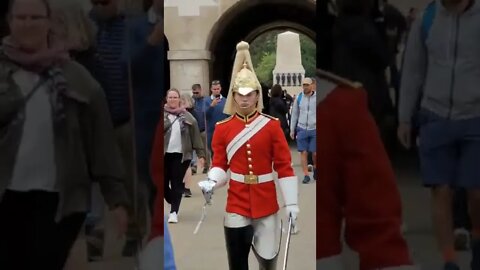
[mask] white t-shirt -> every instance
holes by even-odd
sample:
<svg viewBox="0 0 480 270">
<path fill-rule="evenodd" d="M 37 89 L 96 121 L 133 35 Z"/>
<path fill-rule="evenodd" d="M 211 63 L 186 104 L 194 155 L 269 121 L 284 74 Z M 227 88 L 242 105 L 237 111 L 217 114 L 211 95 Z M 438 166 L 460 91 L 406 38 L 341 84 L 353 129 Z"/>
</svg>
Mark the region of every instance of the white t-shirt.
<svg viewBox="0 0 480 270">
<path fill-rule="evenodd" d="M 180 124 L 179 119 L 175 120 L 177 116 L 169 114 L 168 116 L 170 123 L 174 122 L 173 123 L 170 129 L 170 139 L 167 148 L 167 153 L 182 153 L 182 148 L 181 135 Z"/>
<path fill-rule="evenodd" d="M 45 191 L 55 191 L 56 175 L 56 166 L 54 150 L 54 135 L 53 128 L 52 113 L 48 86 L 50 82 L 45 82 L 41 87 L 36 90 L 27 103 L 25 109 L 25 118 L 23 127 L 23 131 L 15 162 L 12 179 L 8 189 L 18 191 L 42 190 Z M 25 95 L 30 92 L 37 83 L 40 78 L 37 74 L 20 70 L 13 75 L 15 81 Z"/>
</svg>

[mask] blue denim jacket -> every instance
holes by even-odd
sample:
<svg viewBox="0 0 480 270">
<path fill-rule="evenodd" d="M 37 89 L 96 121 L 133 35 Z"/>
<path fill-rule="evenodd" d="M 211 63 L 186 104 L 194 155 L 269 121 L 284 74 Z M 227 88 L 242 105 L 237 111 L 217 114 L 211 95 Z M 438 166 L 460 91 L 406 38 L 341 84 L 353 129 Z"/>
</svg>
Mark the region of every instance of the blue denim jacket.
<svg viewBox="0 0 480 270">
<path fill-rule="evenodd" d="M 172 245 L 168 228 L 167 222 L 165 219 L 164 232 L 164 270 L 176 270 L 174 255 L 173 249 Z"/>
</svg>

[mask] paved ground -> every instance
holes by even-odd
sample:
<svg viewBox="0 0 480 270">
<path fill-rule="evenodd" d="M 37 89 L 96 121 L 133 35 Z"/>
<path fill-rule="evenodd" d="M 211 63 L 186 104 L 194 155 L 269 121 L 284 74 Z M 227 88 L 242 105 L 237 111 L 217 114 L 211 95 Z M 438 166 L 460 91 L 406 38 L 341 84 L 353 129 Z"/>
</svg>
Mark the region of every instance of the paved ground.
<svg viewBox="0 0 480 270">
<path fill-rule="evenodd" d="M 71 255 L 64 270 L 135 270 L 134 258 L 123 258 L 120 256 L 124 241 L 124 239 L 117 238 L 115 234 L 115 228 L 113 216 L 107 214 L 106 224 L 106 240 L 104 252 L 104 257 L 102 261 L 91 263 L 87 262 L 85 237 L 84 239 L 83 233 L 78 239 L 72 250 Z"/>
<path fill-rule="evenodd" d="M 208 215 L 205 222 L 197 235 L 193 235 L 193 231 L 200 217 L 203 200 L 199 190 L 194 188 L 192 198 L 187 198 L 183 200 L 178 224 L 169 225 L 175 247 L 176 259 L 179 270 L 227 270 L 227 263 L 222 223 L 226 193 L 226 188 L 216 192 L 213 205 L 208 208 Z M 432 232 L 432 224 L 430 218 L 430 196 L 429 191 L 423 188 L 419 177 L 415 156 L 401 158 L 395 162 L 404 208 L 404 216 L 408 229 L 405 234 L 411 249 L 415 262 L 421 266 L 423 270 L 441 270 L 441 257 L 436 247 Z M 288 269 L 306 270 L 315 268 L 315 183 L 306 185 L 300 184 L 300 205 L 301 211 L 299 219 L 300 233 L 292 237 Z M 84 239 L 80 237 L 75 246 L 67 270 L 114 270 L 134 270 L 134 259 L 122 259 L 119 255 L 123 243 L 123 239 L 116 239 L 114 235 L 114 228 L 111 217 L 106 223 L 110 232 L 107 237 L 106 256 L 102 262 L 88 264 L 86 260 Z M 357 270 L 358 261 L 353 253 L 347 250 L 344 254 L 345 258 L 346 270 Z M 463 270 L 467 270 L 470 259 L 469 253 L 460 253 L 460 262 Z M 298 164 L 298 154 L 294 152 L 294 165 L 297 175 L 301 174 Z M 282 250 L 279 259 L 279 270 L 283 259 L 284 244 L 282 244 Z M 201 180 L 206 175 L 198 175 L 194 177 L 194 182 Z M 252 254 L 250 261 L 251 266 L 256 265 L 255 259 Z"/>
<path fill-rule="evenodd" d="M 421 267 L 422 270 L 442 270 L 441 254 L 437 250 L 436 243 L 433 235 L 433 231 L 431 219 L 431 212 L 430 195 L 429 190 L 422 187 L 419 175 L 417 160 L 415 154 L 409 154 L 401 153 L 394 161 L 395 168 L 402 198 L 404 216 L 404 220 L 407 226 L 407 230 L 404 234 L 408 242 L 414 262 Z M 358 259 L 355 253 L 347 249 L 344 254 L 344 263 L 346 266 L 346 270 L 358 270 Z M 470 270 L 469 266 L 470 256 L 468 252 L 463 252 L 459 254 L 459 261 L 462 270 Z"/>
<path fill-rule="evenodd" d="M 436 270 L 441 269 L 441 254 L 437 251 L 436 244 L 433 235 L 433 231 L 431 219 L 430 191 L 422 186 L 419 174 L 418 162 L 415 154 L 403 155 L 395 161 L 395 165 L 403 201 L 404 216 L 408 229 L 405 235 L 411 248 L 413 256 L 416 262 L 422 266 L 424 270 Z M 468 252 L 461 252 L 459 258 L 462 269 L 469 269 L 470 255 Z"/>
</svg>

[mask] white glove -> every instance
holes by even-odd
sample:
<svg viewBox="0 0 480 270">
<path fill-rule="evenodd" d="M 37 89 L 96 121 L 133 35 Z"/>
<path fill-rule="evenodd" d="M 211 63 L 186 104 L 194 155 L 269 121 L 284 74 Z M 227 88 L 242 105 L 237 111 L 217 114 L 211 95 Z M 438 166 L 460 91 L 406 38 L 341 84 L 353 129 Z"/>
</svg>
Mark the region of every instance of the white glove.
<svg viewBox="0 0 480 270">
<path fill-rule="evenodd" d="M 298 205 L 288 205 L 286 206 L 286 210 L 287 222 L 290 216 L 292 217 L 292 223 L 293 227 L 296 227 L 296 221 L 298 216 L 299 210 L 300 212 Z"/>
<path fill-rule="evenodd" d="M 210 181 L 214 181 L 216 183 L 216 187 L 215 185 L 214 188 L 215 189 L 225 186 L 227 182 L 227 174 L 222 168 L 216 167 L 214 167 L 210 169 L 207 175 L 207 177 Z"/>
<path fill-rule="evenodd" d="M 212 180 L 208 179 L 209 180 L 200 181 L 198 184 L 202 192 L 207 204 L 211 205 L 211 201 L 213 194 L 214 188 L 216 184 L 216 182 Z"/>
<path fill-rule="evenodd" d="M 209 171 L 207 175 L 207 180 L 202 181 L 198 183 L 205 199 L 207 204 L 211 205 L 211 200 L 215 189 L 220 187 L 226 184 L 227 180 L 227 176 L 226 172 L 222 169 L 218 167 L 214 167 L 209 170 Z"/>
<path fill-rule="evenodd" d="M 292 224 L 295 228 L 299 211 L 298 202 L 298 180 L 296 176 L 288 177 L 279 179 L 279 183 L 282 193 L 286 207 L 287 223 L 290 216 L 292 217 Z"/>
</svg>

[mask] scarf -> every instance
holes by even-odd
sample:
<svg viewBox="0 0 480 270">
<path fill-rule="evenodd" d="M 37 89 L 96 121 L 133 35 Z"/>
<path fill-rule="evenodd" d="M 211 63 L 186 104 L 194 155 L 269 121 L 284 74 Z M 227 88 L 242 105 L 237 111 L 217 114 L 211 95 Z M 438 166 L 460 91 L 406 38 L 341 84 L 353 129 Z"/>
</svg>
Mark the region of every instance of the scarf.
<svg viewBox="0 0 480 270">
<path fill-rule="evenodd" d="M 64 103 L 65 93 L 67 89 L 67 83 L 63 73 L 61 66 L 69 60 L 68 50 L 62 49 L 65 46 L 54 46 L 51 48 L 40 52 L 30 53 L 20 49 L 13 41 L 11 37 L 7 35 L 2 42 L 2 48 L 4 56 L 9 60 L 25 70 L 39 74 L 45 80 L 51 80 L 52 82 L 50 89 L 50 102 L 52 107 L 53 117 L 54 121 L 58 123 L 65 118 Z"/>
<path fill-rule="evenodd" d="M 171 108 L 166 105 L 165 104 L 164 110 L 169 113 L 173 115 L 179 116 L 181 114 L 185 114 L 187 112 L 185 107 L 181 106 L 181 107 L 175 109 Z"/>
<path fill-rule="evenodd" d="M 50 48 L 42 51 L 33 53 L 29 53 L 19 48 L 15 43 L 10 36 L 6 36 L 3 40 L 2 44 L 4 53 L 10 60 L 14 62 L 20 66 L 24 69 L 37 73 L 41 73 L 45 71 L 50 68 L 63 64 L 69 60 L 69 55 L 64 45 L 60 44 L 56 44 Z"/>
<path fill-rule="evenodd" d="M 164 107 L 164 111 L 169 114 L 174 115 L 177 117 L 174 121 L 178 121 L 180 125 L 180 130 L 183 131 L 184 131 L 186 127 L 185 122 L 185 115 L 187 111 L 185 107 L 181 106 L 181 107 L 175 109 L 171 108 L 166 105 Z M 166 127 L 166 130 L 169 130 L 173 124 L 173 122 L 169 125 L 171 126 Z"/>
</svg>

